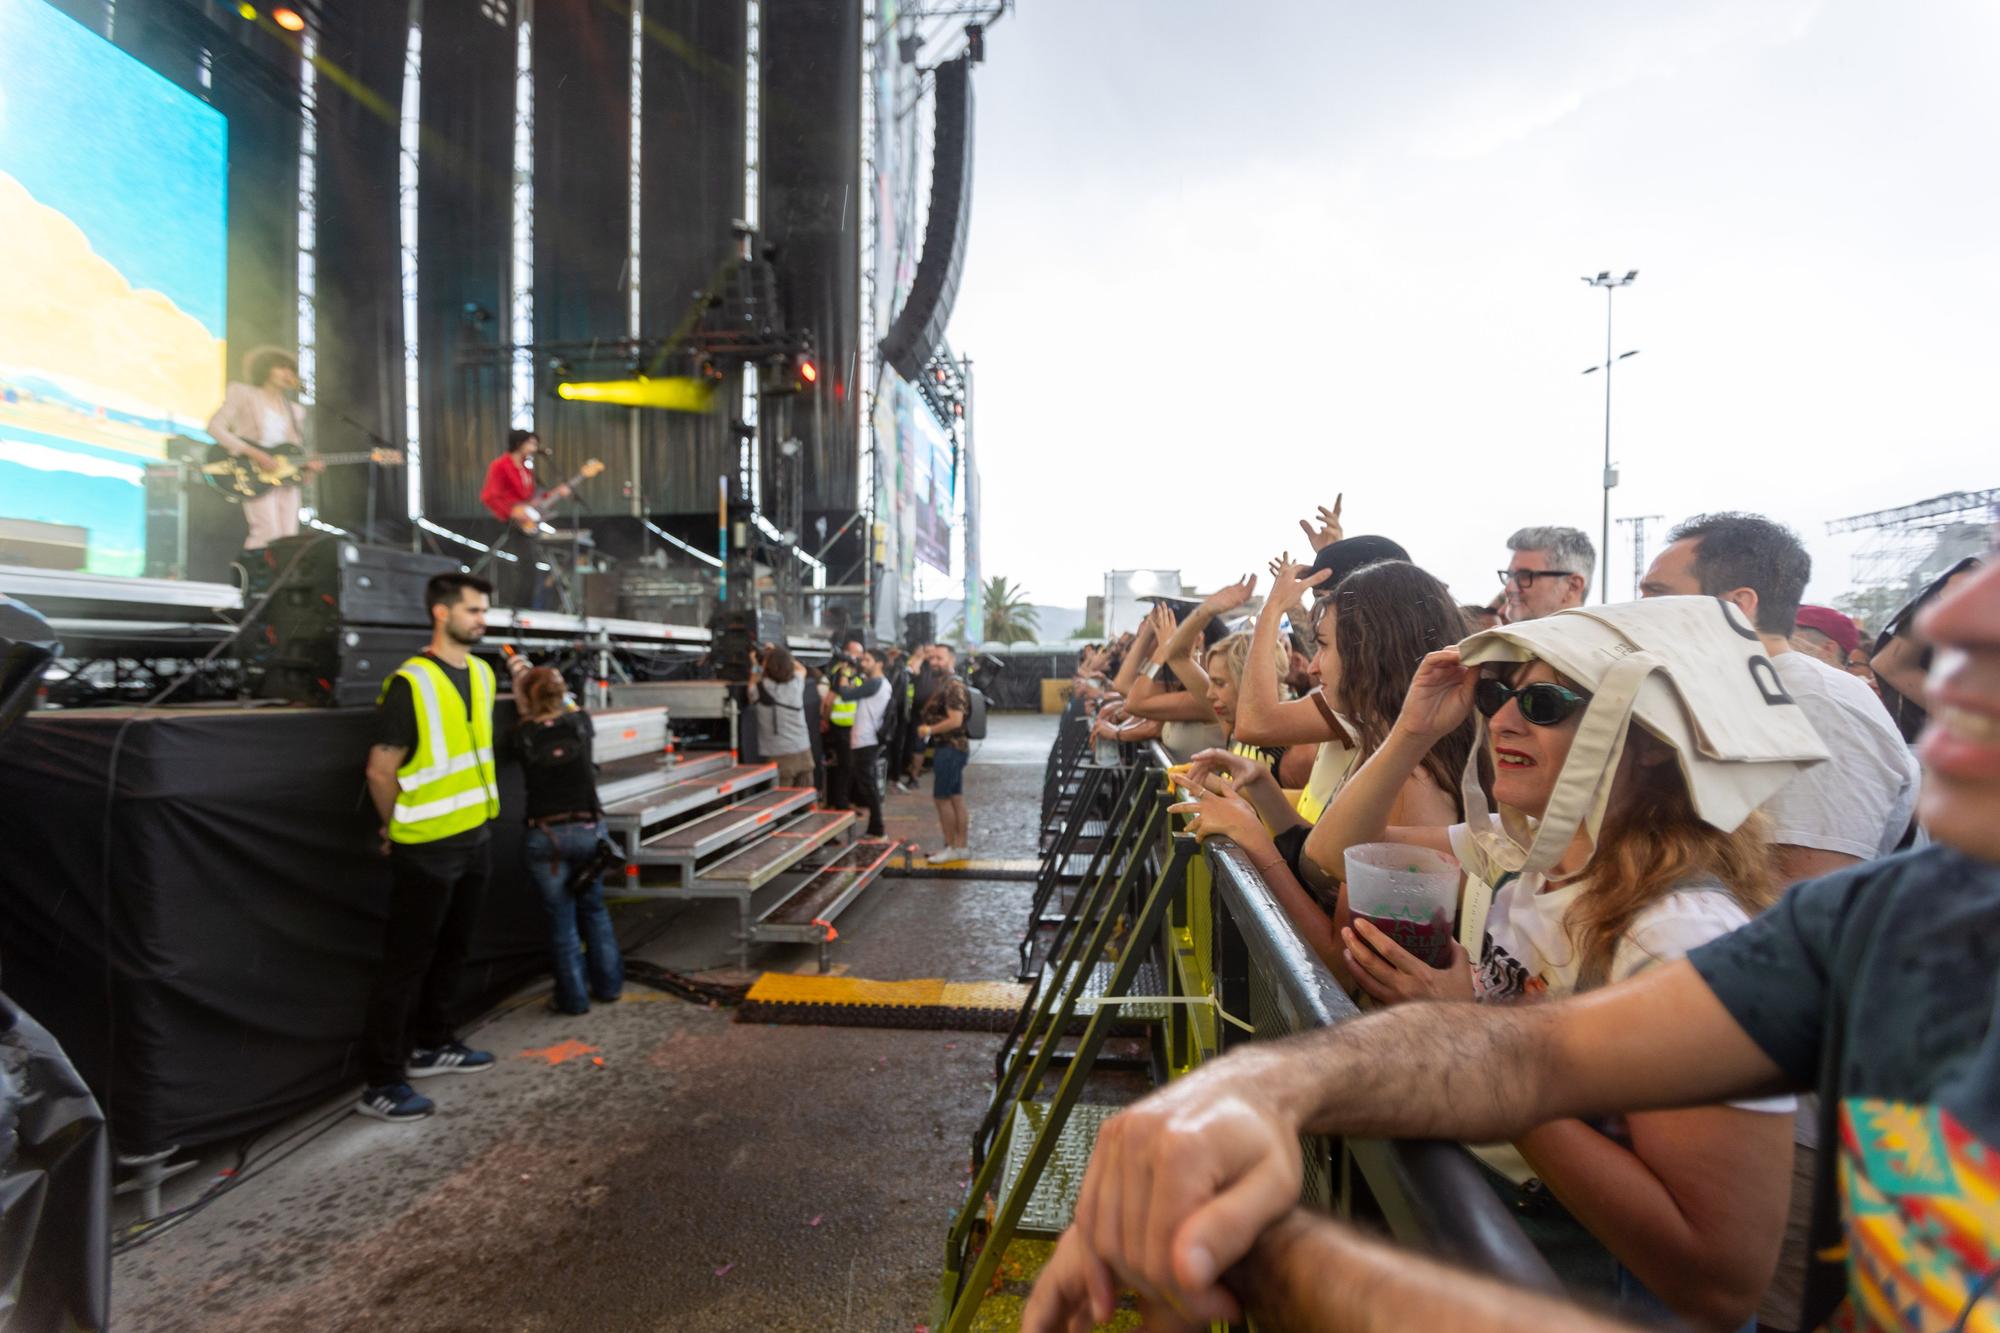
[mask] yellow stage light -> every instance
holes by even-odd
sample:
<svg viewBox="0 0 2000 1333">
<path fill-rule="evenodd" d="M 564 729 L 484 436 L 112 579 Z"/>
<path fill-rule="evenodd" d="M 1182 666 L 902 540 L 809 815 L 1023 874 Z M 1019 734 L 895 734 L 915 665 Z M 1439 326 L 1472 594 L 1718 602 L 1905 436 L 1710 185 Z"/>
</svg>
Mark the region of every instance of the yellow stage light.
<svg viewBox="0 0 2000 1333">
<path fill-rule="evenodd" d="M 237 7 L 237 11 L 242 18 L 249 21 L 255 21 L 258 16 L 258 11 L 248 0 L 244 0 Z"/>
<path fill-rule="evenodd" d="M 556 396 L 564 400 L 699 413 L 711 411 L 715 396 L 714 386 L 705 380 L 687 377 L 638 378 L 610 381 L 559 381 L 555 387 Z"/>
</svg>

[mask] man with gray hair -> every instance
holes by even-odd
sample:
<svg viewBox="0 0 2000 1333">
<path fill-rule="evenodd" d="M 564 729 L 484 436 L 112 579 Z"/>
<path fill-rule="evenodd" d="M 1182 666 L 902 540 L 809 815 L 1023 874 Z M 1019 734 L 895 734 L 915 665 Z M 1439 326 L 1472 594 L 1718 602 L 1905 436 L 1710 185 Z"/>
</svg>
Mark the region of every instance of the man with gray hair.
<svg viewBox="0 0 2000 1333">
<path fill-rule="evenodd" d="M 1508 567 L 1498 572 L 1505 591 L 1505 618 L 1510 624 L 1536 619 L 1585 603 L 1595 566 L 1596 553 L 1588 534 L 1570 527 L 1540 526 L 1519 529 L 1506 542 L 1512 555 Z"/>
</svg>

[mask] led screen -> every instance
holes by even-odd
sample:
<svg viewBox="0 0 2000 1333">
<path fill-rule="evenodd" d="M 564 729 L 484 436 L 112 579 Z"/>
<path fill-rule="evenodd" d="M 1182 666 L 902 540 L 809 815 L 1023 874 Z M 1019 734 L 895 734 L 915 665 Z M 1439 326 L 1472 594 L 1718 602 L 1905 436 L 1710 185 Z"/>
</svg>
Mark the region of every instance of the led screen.
<svg viewBox="0 0 2000 1333">
<path fill-rule="evenodd" d="M 224 388 L 227 133 L 221 114 L 41 0 L 0 0 L 0 305 L 0 561 L 111 574 L 146 573 L 145 465 L 165 458 L 167 440 L 178 434 L 200 439 Z"/>
</svg>

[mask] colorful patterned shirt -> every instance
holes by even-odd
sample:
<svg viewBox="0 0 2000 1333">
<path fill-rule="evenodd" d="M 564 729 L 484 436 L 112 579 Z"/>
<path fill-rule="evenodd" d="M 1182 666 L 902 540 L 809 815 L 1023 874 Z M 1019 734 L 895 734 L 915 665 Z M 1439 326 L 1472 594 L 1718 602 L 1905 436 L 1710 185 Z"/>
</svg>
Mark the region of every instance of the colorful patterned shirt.
<svg viewBox="0 0 2000 1333">
<path fill-rule="evenodd" d="M 1811 1327 L 1915 1333 L 2000 1333 L 2000 978 L 2000 867 L 1933 846 L 1800 884 L 1775 907 L 1736 933 L 1692 951 L 1690 960 L 1734 1018 L 1798 1089 L 1820 1093 L 1822 1150 L 1813 1221 L 1814 1264 L 1807 1277 L 1806 1322 Z"/>
</svg>

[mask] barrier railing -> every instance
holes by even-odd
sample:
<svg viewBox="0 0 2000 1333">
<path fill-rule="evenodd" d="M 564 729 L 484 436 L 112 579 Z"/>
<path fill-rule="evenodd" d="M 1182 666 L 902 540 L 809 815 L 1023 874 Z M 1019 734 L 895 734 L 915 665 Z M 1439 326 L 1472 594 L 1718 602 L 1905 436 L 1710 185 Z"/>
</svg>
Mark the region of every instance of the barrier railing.
<svg viewBox="0 0 2000 1333">
<path fill-rule="evenodd" d="M 996 1060 L 996 1090 L 974 1138 L 975 1180 L 948 1240 L 938 1326 L 966 1329 L 1026 1211 L 1069 1117 L 1090 1105 L 1084 1083 L 1124 996 L 1135 1011 L 1150 997 L 1166 997 L 1152 1026 L 1158 1064 L 1177 1078 L 1245 1041 L 1268 1040 L 1351 1021 L 1360 1012 L 1304 941 L 1245 854 L 1226 839 L 1212 839 L 1198 850 L 1164 813 L 1166 753 L 1153 743 L 1139 749 L 1122 771 L 1068 750 L 1069 807 L 1057 830 L 1058 854 L 1039 883 L 1028 938 L 1047 930 L 1033 989 Z M 1323 1211 L 1380 1225 L 1405 1244 L 1525 1287 L 1555 1291 L 1559 1282 L 1469 1153 L 1454 1142 L 1305 1138 L 1301 1200 Z M 1066 859 L 1086 818 L 1104 825 L 1084 875 L 1064 874 Z M 1042 1101 L 1044 1080 L 1060 1057 L 1067 1067 L 1053 1095 Z M 997 1164 L 1004 1149 L 1020 1168 L 1004 1177 Z M 1162 989 L 1131 989 L 1144 970 Z M 982 1237 L 979 1219 L 990 1196 L 993 1207 Z"/>
</svg>

